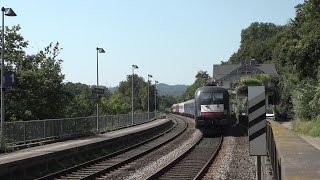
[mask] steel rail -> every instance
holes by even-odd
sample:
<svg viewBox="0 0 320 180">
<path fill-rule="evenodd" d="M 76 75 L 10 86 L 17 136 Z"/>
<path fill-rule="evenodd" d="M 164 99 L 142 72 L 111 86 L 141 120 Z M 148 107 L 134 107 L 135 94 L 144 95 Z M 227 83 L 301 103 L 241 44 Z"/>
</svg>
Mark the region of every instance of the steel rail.
<svg viewBox="0 0 320 180">
<path fill-rule="evenodd" d="M 157 179 L 161 179 L 161 177 L 171 169 L 172 169 L 179 163 L 189 155 L 196 147 L 196 146 L 200 144 L 203 139 L 203 137 L 201 137 L 187 150 L 175 159 L 170 162 L 170 163 L 163 167 L 159 170 L 147 178 L 149 180 Z M 194 179 L 201 179 L 205 174 L 209 168 L 215 158 L 220 150 L 222 145 L 223 140 L 223 136 L 220 136 L 219 139 L 219 143 L 217 147 L 208 160 L 202 168 L 193 178 Z M 191 171 L 191 169 L 187 169 L 190 171 Z M 185 173 L 187 172 L 185 171 L 184 171 Z"/>
<path fill-rule="evenodd" d="M 172 130 L 177 127 L 177 122 L 173 127 L 162 133 L 154 137 L 142 142 L 132 146 L 126 148 L 105 156 L 83 163 L 67 169 L 54 173 L 38 178 L 37 180 L 58 179 L 59 179 L 60 176 L 62 180 L 64 177 L 61 176 L 66 176 L 69 174 L 76 173 L 76 172 L 89 167 L 92 166 L 96 165 L 103 162 L 103 161 L 108 160 L 117 156 L 123 154 L 148 143 L 166 134 Z M 91 179 L 95 177 L 98 177 L 102 175 L 107 172 L 111 171 L 120 167 L 156 149 L 171 141 L 177 137 L 181 134 L 187 129 L 188 125 L 186 122 L 185 125 L 182 130 L 182 131 L 177 134 L 173 137 L 164 142 L 153 147 L 146 151 L 142 152 L 135 156 L 129 158 L 125 160 L 117 162 L 112 165 L 108 167 L 99 169 L 97 172 L 93 172 L 90 174 L 84 177 L 79 177 L 79 179 Z"/>
<path fill-rule="evenodd" d="M 207 163 L 205 165 L 196 176 L 194 179 L 194 180 L 198 180 L 202 179 L 207 172 L 211 165 L 213 161 L 214 161 L 218 154 L 222 146 L 223 142 L 223 136 L 221 136 L 220 139 L 220 141 L 217 149 L 216 150 L 209 159 Z"/>
</svg>

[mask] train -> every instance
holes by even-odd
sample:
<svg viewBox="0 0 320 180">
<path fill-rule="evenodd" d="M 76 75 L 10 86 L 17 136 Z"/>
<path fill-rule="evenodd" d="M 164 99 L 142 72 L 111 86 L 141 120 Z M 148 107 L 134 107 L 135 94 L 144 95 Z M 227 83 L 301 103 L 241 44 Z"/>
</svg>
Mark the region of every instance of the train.
<svg viewBox="0 0 320 180">
<path fill-rule="evenodd" d="M 194 118 L 195 122 L 195 127 L 205 133 L 212 132 L 222 131 L 227 128 L 233 125 L 237 122 L 235 113 L 232 107 L 232 103 L 230 101 L 230 96 L 228 90 L 220 86 L 213 84 L 208 84 L 205 86 L 201 87 L 196 90 L 194 98 L 190 100 L 171 105 L 171 109 L 172 113 L 178 114 Z"/>
</svg>

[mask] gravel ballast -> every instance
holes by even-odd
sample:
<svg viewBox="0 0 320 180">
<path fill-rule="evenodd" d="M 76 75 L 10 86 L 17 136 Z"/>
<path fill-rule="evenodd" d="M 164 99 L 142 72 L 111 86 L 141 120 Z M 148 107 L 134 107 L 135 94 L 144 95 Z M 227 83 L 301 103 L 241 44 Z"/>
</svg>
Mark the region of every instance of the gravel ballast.
<svg viewBox="0 0 320 180">
<path fill-rule="evenodd" d="M 254 180 L 256 171 L 255 166 L 256 157 L 249 157 L 249 144 L 248 137 L 243 135 L 244 134 L 243 130 L 239 130 L 239 127 L 235 127 L 230 129 L 232 130 L 226 133 L 221 150 L 203 179 L 233 179 Z M 119 173 L 113 173 L 98 179 L 124 179 L 128 180 L 145 179 L 149 177 L 154 173 L 170 162 L 185 151 L 196 141 L 202 136 L 201 132 L 193 127 L 187 131 L 186 134 L 171 143 L 167 144 L 159 150 L 147 155 L 140 159 L 121 168 L 122 170 L 117 170 Z"/>
<path fill-rule="evenodd" d="M 195 129 L 194 126 L 193 121 L 189 120 L 189 127 L 183 135 L 165 145 L 158 150 L 147 155 L 120 168 L 122 169 L 115 172 L 107 174 L 97 179 L 144 179 L 148 177 L 170 161 L 179 154 L 185 149 L 192 145 L 192 143 L 201 137 L 201 132 Z"/>
<path fill-rule="evenodd" d="M 237 179 L 237 180 L 241 179 L 246 180 L 255 179 L 255 157 L 249 157 L 249 146 L 248 137 L 240 137 L 226 136 L 224 138 L 224 142 L 218 156 L 208 171 L 208 172 L 204 178 L 205 180 L 218 179 L 224 180 L 225 179 Z"/>
<path fill-rule="evenodd" d="M 140 169 L 139 169 L 133 174 L 129 177 L 125 179 L 129 180 L 144 179 L 145 179 L 150 176 L 154 173 L 159 169 L 161 168 L 172 161 L 174 159 L 184 152 L 196 142 L 202 136 L 200 131 L 196 130 L 193 134 L 192 133 L 190 138 L 174 150 L 170 152 L 166 155 L 161 157 L 157 160 L 151 163 Z"/>
</svg>

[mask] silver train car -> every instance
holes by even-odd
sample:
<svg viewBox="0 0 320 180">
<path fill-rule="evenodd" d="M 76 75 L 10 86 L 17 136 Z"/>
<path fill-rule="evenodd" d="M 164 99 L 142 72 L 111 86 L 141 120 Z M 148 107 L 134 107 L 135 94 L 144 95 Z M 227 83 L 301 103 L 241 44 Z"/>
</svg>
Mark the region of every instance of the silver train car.
<svg viewBox="0 0 320 180">
<path fill-rule="evenodd" d="M 173 104 L 171 107 L 171 112 L 173 113 L 182 115 L 190 117 L 194 117 L 195 111 L 195 106 L 194 99 L 192 99 L 190 100 L 176 104 Z"/>
</svg>

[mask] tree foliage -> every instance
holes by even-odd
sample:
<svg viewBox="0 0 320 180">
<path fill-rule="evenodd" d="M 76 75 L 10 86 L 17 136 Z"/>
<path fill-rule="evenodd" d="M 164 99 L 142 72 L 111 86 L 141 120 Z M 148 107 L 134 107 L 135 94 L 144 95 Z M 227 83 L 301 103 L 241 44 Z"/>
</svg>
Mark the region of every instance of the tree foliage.
<svg viewBox="0 0 320 180">
<path fill-rule="evenodd" d="M 5 40 L 5 53 L 6 71 L 13 71 L 16 73 L 18 82 L 14 87 L 7 89 L 5 93 L 6 121 L 27 120 L 70 117 L 89 116 L 94 115 L 96 111 L 95 109 L 96 97 L 91 93 L 95 86 L 90 86 L 78 83 L 63 83 L 64 77 L 61 71 L 62 60 L 58 58 L 62 49 L 59 47 L 59 43 L 51 43 L 46 47 L 35 54 L 26 54 L 23 48 L 27 48 L 28 44 L 19 32 L 21 28 L 18 26 L 14 26 L 11 28 L 6 27 Z M 104 86 L 105 90 L 104 98 L 109 99 L 111 94 Z"/>
<path fill-rule="evenodd" d="M 239 50 L 230 57 L 229 62 L 230 63 L 234 64 L 235 63 L 249 63 L 251 59 L 255 59 L 260 63 L 268 62 L 272 59 L 271 57 L 272 45 L 269 41 L 269 39 L 282 30 L 283 28 L 272 23 L 262 23 L 254 22 L 247 28 L 242 30 L 241 35 L 241 44 Z"/>
<path fill-rule="evenodd" d="M 133 77 L 133 91 L 132 90 L 132 75 L 128 75 L 126 81 L 121 81 L 117 89 L 111 97 L 110 100 L 104 99 L 102 100 L 101 111 L 104 114 L 126 114 L 132 112 L 132 92 L 133 92 L 133 96 L 134 112 L 146 112 L 148 109 L 148 88 L 149 90 L 149 110 L 150 112 L 154 111 L 155 107 L 155 91 L 157 94 L 158 101 L 157 106 L 159 108 L 160 100 L 154 86 L 151 81 L 145 82 L 143 78 L 135 74 Z"/>
<path fill-rule="evenodd" d="M 281 95 L 280 103 L 282 107 L 289 108 L 293 107 L 298 117 L 305 119 L 315 119 L 315 117 L 320 115 L 319 108 L 319 82 L 318 82 L 320 71 L 320 8 L 318 0 L 306 0 L 305 2 L 296 6 L 296 17 L 285 25 L 277 25 L 270 23 L 261 23 L 255 22 L 241 32 L 241 44 L 239 49 L 230 58 L 228 63 L 248 63 L 250 59 L 256 59 L 260 63 L 274 63 L 280 76 L 275 91 Z M 267 77 L 257 77 L 262 81 L 267 81 Z"/>
<path fill-rule="evenodd" d="M 244 77 L 240 79 L 240 83 L 244 85 L 262 85 L 262 82 L 256 78 L 246 77 Z"/>
<path fill-rule="evenodd" d="M 294 89 L 293 94 L 293 99 L 292 97 L 294 111 L 295 111 L 298 118 L 305 120 L 310 120 L 317 117 L 320 113 L 319 106 L 319 98 L 318 94 L 320 93 L 319 89 L 320 85 L 318 82 L 313 79 L 307 79 L 302 82 L 302 83 L 298 84 L 297 88 Z M 317 83 L 317 86 L 313 85 Z M 317 94 L 316 96 L 314 95 Z"/>
<path fill-rule="evenodd" d="M 93 93 L 96 86 L 91 86 L 84 84 L 67 82 L 65 86 L 70 94 L 71 98 L 65 109 L 64 117 L 82 117 L 91 116 L 96 114 L 96 105 L 97 101 L 102 102 L 108 99 L 112 96 L 112 94 L 106 87 L 102 86 L 99 87 L 104 89 L 104 94 L 99 96 L 101 97 L 97 99 L 96 94 Z M 100 107 L 100 108 L 100 111 L 104 108 Z"/>
<path fill-rule="evenodd" d="M 28 44 L 19 33 L 20 27 L 15 25 L 12 29 L 6 28 L 6 42 L 5 50 L 6 70 L 16 72 L 18 81 L 17 85 L 5 94 L 6 114 L 7 119 L 15 120 L 42 119 L 56 117 L 63 117 L 64 107 L 62 104 L 66 104 L 69 99 L 69 95 L 62 82 L 65 76 L 61 72 L 61 60 L 57 58 L 60 52 L 59 43 L 51 44 L 36 54 L 30 55 L 26 55 L 23 48 L 27 47 Z"/>
<path fill-rule="evenodd" d="M 204 86 L 206 83 L 206 82 L 210 80 L 210 77 L 207 71 L 202 71 L 202 70 L 198 72 L 195 77 L 196 79 L 194 83 L 190 86 L 189 86 L 184 94 L 179 98 L 180 102 L 189 100 L 194 98 L 195 91 L 200 87 Z"/>
</svg>

